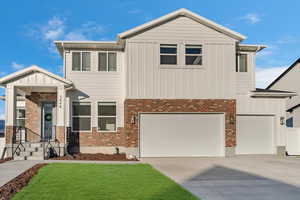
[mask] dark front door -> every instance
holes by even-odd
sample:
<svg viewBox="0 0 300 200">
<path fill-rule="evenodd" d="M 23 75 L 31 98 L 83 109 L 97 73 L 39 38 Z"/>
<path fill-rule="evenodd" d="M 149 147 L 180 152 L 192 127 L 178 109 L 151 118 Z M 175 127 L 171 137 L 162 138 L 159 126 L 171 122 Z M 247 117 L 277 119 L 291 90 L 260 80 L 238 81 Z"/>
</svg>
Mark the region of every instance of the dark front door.
<svg viewBox="0 0 300 200">
<path fill-rule="evenodd" d="M 53 139 L 53 113 L 54 103 L 48 102 L 47 103 L 43 103 L 42 110 L 42 139 L 45 140 L 49 140 Z"/>
</svg>

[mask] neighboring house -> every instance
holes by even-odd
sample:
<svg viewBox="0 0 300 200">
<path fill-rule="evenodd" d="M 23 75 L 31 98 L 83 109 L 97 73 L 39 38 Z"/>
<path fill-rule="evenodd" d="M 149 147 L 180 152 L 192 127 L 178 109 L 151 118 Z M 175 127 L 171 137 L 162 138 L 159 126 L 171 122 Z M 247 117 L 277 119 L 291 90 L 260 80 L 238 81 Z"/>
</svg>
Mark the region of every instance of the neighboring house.
<svg viewBox="0 0 300 200">
<path fill-rule="evenodd" d="M 2 157 L 5 146 L 4 129 L 5 131 L 5 122 L 4 120 L 0 120 L 0 159 L 2 159 Z"/>
<path fill-rule="evenodd" d="M 293 91 L 299 94 L 300 92 L 300 84 L 298 84 L 300 75 L 300 58 L 299 58 L 288 68 L 270 84 L 267 88 L 268 89 L 284 90 L 289 89 L 287 90 Z M 287 99 L 286 108 L 287 116 L 286 125 L 289 127 L 295 127 L 299 128 L 300 126 L 300 96 L 296 96 Z"/>
<path fill-rule="evenodd" d="M 239 43 L 246 38 L 242 35 L 185 9 L 181 9 L 118 35 L 117 41 L 55 41 L 56 46 L 63 59 L 64 67 L 64 76 L 60 77 L 37 66 L 33 66 L 19 71 L 0 79 L 0 84 L 6 88 L 6 148 L 11 148 L 17 124 L 15 104 L 16 95 L 22 95 L 25 99 L 25 128 L 28 142 L 52 141 L 57 142 L 63 155 L 66 145 L 69 152 L 97 153 L 115 153 L 117 146 L 120 151 L 137 157 L 228 156 L 238 154 L 285 154 L 285 98 L 295 96 L 295 93 L 272 90 L 255 89 L 255 59 L 256 53 L 266 47 L 261 45 L 249 45 Z"/>
</svg>

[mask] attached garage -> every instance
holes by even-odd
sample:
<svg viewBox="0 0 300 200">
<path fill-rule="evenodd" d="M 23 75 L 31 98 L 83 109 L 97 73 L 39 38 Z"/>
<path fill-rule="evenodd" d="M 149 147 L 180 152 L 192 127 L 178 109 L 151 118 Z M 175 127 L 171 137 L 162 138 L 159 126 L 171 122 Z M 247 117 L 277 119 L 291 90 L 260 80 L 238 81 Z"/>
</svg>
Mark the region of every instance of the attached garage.
<svg viewBox="0 0 300 200">
<path fill-rule="evenodd" d="M 190 157 L 213 156 L 224 156 L 225 146 L 224 137 L 225 139 L 224 120 L 224 113 L 140 113 L 139 130 L 139 139 L 140 157 Z"/>
<path fill-rule="evenodd" d="M 274 139 L 274 116 L 270 115 L 237 115 L 237 133 L 236 131 L 237 137 L 236 154 L 275 154 Z"/>
</svg>

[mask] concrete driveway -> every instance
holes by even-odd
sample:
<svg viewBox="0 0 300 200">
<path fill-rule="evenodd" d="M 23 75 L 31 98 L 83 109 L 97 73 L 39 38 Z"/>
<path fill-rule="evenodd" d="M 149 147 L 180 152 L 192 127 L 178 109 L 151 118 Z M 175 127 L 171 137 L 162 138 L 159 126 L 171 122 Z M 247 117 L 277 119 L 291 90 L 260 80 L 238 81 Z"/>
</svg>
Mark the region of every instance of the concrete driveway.
<svg viewBox="0 0 300 200">
<path fill-rule="evenodd" d="M 282 158 L 274 156 L 238 156 L 230 158 L 145 158 L 141 161 L 149 163 L 157 169 L 174 180 L 193 193 L 205 200 L 292 200 L 300 200 L 300 158 Z"/>
</svg>

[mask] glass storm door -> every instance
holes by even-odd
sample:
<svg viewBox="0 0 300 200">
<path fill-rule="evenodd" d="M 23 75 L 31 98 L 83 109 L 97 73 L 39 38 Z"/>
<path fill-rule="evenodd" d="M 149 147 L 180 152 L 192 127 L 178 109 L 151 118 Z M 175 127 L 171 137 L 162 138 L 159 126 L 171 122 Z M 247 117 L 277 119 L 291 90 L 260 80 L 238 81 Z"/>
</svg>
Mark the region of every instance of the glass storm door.
<svg viewBox="0 0 300 200">
<path fill-rule="evenodd" d="M 45 103 L 43 104 L 42 121 L 42 139 L 46 140 L 50 140 L 53 139 L 53 110 L 54 104 L 52 103 Z"/>
</svg>

